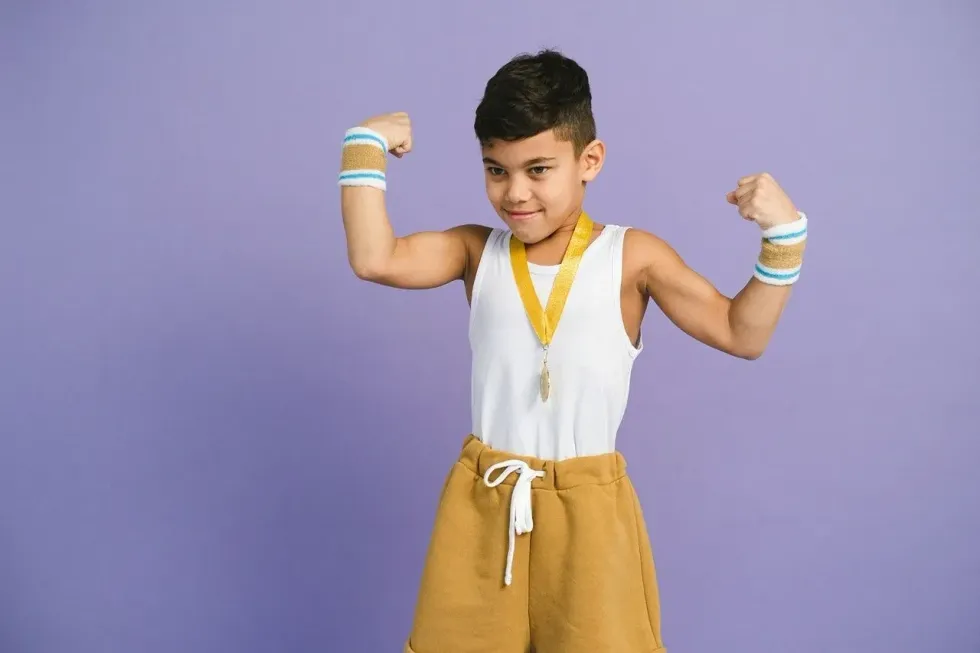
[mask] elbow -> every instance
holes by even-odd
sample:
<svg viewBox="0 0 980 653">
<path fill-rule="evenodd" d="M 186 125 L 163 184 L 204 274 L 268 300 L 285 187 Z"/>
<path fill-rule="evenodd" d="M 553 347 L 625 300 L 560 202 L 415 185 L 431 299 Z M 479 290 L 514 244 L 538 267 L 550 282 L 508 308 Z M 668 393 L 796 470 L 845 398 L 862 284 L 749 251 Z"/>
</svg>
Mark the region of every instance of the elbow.
<svg viewBox="0 0 980 653">
<path fill-rule="evenodd" d="M 755 361 L 762 357 L 766 349 L 766 343 L 739 343 L 734 345 L 729 349 L 728 353 L 738 358 L 749 361 Z"/>
<path fill-rule="evenodd" d="M 755 361 L 762 357 L 767 347 L 767 342 L 763 341 L 747 342 L 741 342 L 737 339 L 732 339 L 724 350 L 729 354 L 737 358 L 749 361 Z"/>
<path fill-rule="evenodd" d="M 395 259 L 394 248 L 372 248 L 367 251 L 348 252 L 348 260 L 352 271 L 358 279 L 375 283 L 384 284 L 388 282 L 392 276 Z"/>
<path fill-rule="evenodd" d="M 733 354 L 743 360 L 752 361 L 758 360 L 762 356 L 764 352 L 764 348 L 757 349 L 750 349 L 738 351 L 738 352 Z"/>
<path fill-rule="evenodd" d="M 357 278 L 364 281 L 375 282 L 381 281 L 384 275 L 383 266 L 374 261 L 357 259 L 350 259 L 350 267 Z"/>
<path fill-rule="evenodd" d="M 362 281 L 373 281 L 377 275 L 373 268 L 360 264 L 351 263 L 351 268 L 355 276 Z"/>
<path fill-rule="evenodd" d="M 751 361 L 758 360 L 765 353 L 772 331 L 757 329 L 739 329 L 733 324 L 731 314 L 728 315 L 727 328 L 723 342 L 727 345 L 723 348 L 726 353 L 741 359 Z"/>
</svg>

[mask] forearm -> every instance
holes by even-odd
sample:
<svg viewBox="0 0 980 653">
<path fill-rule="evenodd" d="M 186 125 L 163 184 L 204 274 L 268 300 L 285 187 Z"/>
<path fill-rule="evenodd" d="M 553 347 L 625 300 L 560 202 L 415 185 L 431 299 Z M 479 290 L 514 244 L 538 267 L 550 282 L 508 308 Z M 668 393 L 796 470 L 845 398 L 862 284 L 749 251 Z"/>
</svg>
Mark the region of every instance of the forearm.
<svg viewBox="0 0 980 653">
<path fill-rule="evenodd" d="M 791 288 L 800 275 L 803 253 L 806 241 L 806 219 L 802 215 L 798 221 L 763 231 L 762 249 L 753 276 L 745 287 L 729 302 L 728 319 L 733 347 L 738 354 L 747 358 L 756 358 L 763 353 L 779 321 L 791 293 Z"/>
<path fill-rule="evenodd" d="M 780 318 L 791 292 L 791 286 L 775 286 L 764 283 L 754 276 L 746 285 L 730 302 L 728 312 L 728 322 L 731 334 L 731 346 L 733 354 L 750 359 L 758 358 L 765 350 Z"/>
<path fill-rule="evenodd" d="M 369 278 L 378 274 L 384 269 L 394 253 L 397 241 L 393 228 L 388 217 L 385 200 L 385 194 L 382 190 L 372 187 L 349 186 L 341 188 L 341 209 L 347 242 L 347 250 L 349 262 L 356 275 L 361 278 Z"/>
<path fill-rule="evenodd" d="M 356 126 L 346 133 L 341 155 L 339 182 L 341 194 L 341 209 L 346 236 L 349 263 L 359 278 L 370 278 L 385 268 L 395 249 L 396 240 L 387 212 L 385 198 L 387 187 L 387 157 L 389 144 L 383 135 L 374 130 Z"/>
</svg>

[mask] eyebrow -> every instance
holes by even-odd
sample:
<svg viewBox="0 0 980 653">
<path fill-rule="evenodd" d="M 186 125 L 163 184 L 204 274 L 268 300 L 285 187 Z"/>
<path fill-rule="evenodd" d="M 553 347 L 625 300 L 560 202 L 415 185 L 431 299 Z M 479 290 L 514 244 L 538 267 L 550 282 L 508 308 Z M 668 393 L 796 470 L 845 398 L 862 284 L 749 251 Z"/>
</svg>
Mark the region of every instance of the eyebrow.
<svg viewBox="0 0 980 653">
<path fill-rule="evenodd" d="M 530 159 L 524 162 L 520 167 L 527 167 L 556 160 L 556 157 L 535 157 L 537 158 Z M 504 167 L 500 163 L 489 157 L 484 157 L 482 161 L 486 164 Z"/>
</svg>

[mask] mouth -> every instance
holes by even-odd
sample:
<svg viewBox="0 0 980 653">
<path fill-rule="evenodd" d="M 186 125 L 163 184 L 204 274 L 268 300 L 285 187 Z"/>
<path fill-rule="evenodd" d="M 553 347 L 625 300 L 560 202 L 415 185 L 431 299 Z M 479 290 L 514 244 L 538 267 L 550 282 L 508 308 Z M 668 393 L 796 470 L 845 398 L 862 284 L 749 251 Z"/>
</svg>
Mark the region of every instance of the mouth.
<svg viewBox="0 0 980 653">
<path fill-rule="evenodd" d="M 513 220 L 518 221 L 522 221 L 527 220 L 537 215 L 540 211 L 508 211 L 507 213 L 509 217 Z"/>
</svg>

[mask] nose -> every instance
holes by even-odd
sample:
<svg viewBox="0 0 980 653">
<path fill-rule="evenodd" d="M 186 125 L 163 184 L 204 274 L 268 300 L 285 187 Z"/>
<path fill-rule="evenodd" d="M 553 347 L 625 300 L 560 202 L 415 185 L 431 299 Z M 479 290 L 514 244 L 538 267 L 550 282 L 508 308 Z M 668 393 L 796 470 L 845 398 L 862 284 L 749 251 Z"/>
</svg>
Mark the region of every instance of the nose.
<svg viewBox="0 0 980 653">
<path fill-rule="evenodd" d="M 508 204 L 518 206 L 528 201 L 531 196 L 529 184 L 520 176 L 514 175 L 510 180 L 505 193 L 505 198 Z"/>
</svg>

